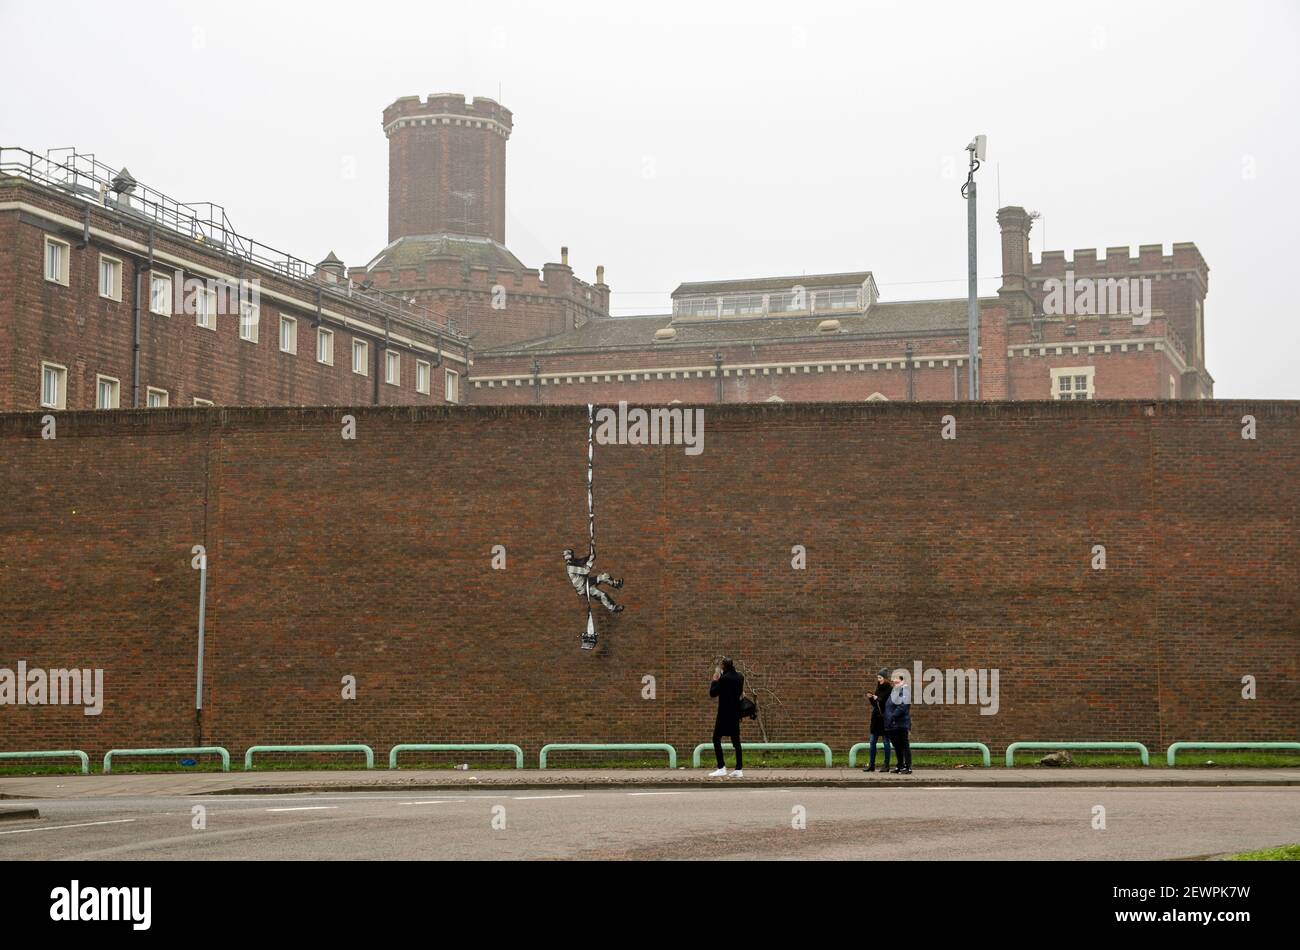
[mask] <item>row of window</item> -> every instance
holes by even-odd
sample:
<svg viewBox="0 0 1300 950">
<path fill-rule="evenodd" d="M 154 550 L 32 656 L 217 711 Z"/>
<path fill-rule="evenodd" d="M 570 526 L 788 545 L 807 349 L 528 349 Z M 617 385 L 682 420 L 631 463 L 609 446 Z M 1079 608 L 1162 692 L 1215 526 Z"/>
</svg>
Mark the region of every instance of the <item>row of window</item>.
<svg viewBox="0 0 1300 950">
<path fill-rule="evenodd" d="M 61 365 L 46 362 L 42 364 L 41 391 L 41 407 L 51 409 L 65 409 L 67 396 L 67 368 Z M 102 375 L 96 375 L 96 409 L 115 409 L 120 407 L 121 384 L 119 379 Z M 160 408 L 169 406 L 169 391 L 156 387 L 147 387 L 146 405 L 150 408 Z M 214 406 L 212 401 L 196 397 L 192 400 L 194 406 Z"/>
<path fill-rule="evenodd" d="M 67 370 L 64 366 L 48 362 L 42 362 L 40 407 L 61 410 L 66 408 L 67 392 Z M 96 375 L 96 409 L 120 409 L 120 383 L 118 379 L 102 375 Z M 169 394 L 167 390 L 148 386 L 146 406 L 150 408 L 160 408 L 169 406 Z M 448 369 L 447 401 L 456 402 L 458 374 Z M 430 365 L 418 360 L 417 365 L 417 378 L 423 373 L 423 392 L 428 392 Z M 193 406 L 213 406 L 212 401 L 194 396 Z"/>
<path fill-rule="evenodd" d="M 45 278 L 66 287 L 69 283 L 70 244 L 47 235 L 45 239 Z M 99 295 L 120 302 L 122 298 L 122 260 L 101 253 L 99 260 Z M 149 312 L 163 316 L 172 316 L 173 279 L 169 274 L 150 273 Z M 196 326 L 216 330 L 217 289 L 207 288 L 198 292 L 195 298 Z M 239 338 L 257 344 L 261 308 L 251 301 L 240 299 Z M 279 324 L 279 350 L 287 354 L 297 354 L 297 318 L 281 313 Z M 334 366 L 334 331 L 318 326 L 316 342 L 316 360 L 323 365 Z M 369 376 L 369 341 L 352 339 L 351 372 L 363 376 Z M 385 383 L 394 386 L 401 386 L 401 353 L 388 349 L 385 353 Z M 416 359 L 416 391 L 427 396 L 431 390 L 432 367 L 428 361 Z M 445 369 L 445 401 L 455 403 L 459 400 L 458 372 Z M 45 398 L 43 375 L 42 407 L 63 408 L 62 404 Z M 116 408 L 116 404 L 98 406 L 102 408 Z M 56 364 L 43 364 L 57 369 Z"/>
</svg>

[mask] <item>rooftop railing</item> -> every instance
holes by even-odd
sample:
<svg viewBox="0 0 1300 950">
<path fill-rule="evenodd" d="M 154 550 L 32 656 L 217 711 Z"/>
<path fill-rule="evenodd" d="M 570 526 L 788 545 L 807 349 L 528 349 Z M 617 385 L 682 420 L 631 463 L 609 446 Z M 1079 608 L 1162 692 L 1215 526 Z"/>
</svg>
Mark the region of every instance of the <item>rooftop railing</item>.
<svg viewBox="0 0 1300 950">
<path fill-rule="evenodd" d="M 309 284 L 305 291 L 314 297 L 318 289 L 326 296 L 358 305 L 390 319 L 433 333 L 460 337 L 455 321 L 394 294 L 362 286 L 344 276 L 335 284 L 314 279 L 315 265 L 235 232 L 223 207 L 210 202 L 179 202 L 99 161 L 92 153 L 79 152 L 73 147 L 53 149 L 42 155 L 20 147 L 0 147 L 0 174 L 23 178 L 148 225 L 156 226 L 187 239 L 205 249 L 265 269 L 285 279 Z"/>
</svg>

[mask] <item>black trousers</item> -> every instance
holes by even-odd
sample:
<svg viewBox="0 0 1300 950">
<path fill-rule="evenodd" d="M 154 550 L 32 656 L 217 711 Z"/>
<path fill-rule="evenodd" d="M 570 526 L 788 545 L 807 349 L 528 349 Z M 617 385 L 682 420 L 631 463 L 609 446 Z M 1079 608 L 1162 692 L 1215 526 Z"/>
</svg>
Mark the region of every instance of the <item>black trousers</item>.
<svg viewBox="0 0 1300 950">
<path fill-rule="evenodd" d="M 910 769 L 912 765 L 912 758 L 908 730 L 904 729 L 896 729 L 888 731 L 888 736 L 896 755 L 897 767 L 901 769 Z"/>
<path fill-rule="evenodd" d="M 717 762 L 717 769 L 725 768 L 721 738 L 724 736 L 729 737 L 735 753 L 736 769 L 739 770 L 743 768 L 743 755 L 740 734 L 739 720 L 731 722 L 716 721 L 712 739 Z"/>
</svg>

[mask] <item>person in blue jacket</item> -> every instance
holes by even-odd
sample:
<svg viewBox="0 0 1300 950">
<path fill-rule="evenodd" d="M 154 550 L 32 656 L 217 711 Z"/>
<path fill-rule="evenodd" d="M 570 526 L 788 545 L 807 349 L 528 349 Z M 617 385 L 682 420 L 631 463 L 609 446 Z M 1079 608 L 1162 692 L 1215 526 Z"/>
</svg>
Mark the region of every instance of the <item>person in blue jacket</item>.
<svg viewBox="0 0 1300 950">
<path fill-rule="evenodd" d="M 893 688 L 885 703 L 884 720 L 886 734 L 889 738 L 896 756 L 898 767 L 892 771 L 896 774 L 912 774 L 912 758 L 908 736 L 911 728 L 910 709 L 910 689 L 900 671 L 895 673 L 892 680 Z"/>
</svg>

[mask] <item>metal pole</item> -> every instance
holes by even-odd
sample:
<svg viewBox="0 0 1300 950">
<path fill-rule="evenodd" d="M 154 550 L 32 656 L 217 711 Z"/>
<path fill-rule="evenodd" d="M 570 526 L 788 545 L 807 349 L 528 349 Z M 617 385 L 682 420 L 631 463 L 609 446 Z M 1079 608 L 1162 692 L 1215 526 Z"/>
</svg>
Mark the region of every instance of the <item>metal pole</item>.
<svg viewBox="0 0 1300 950">
<path fill-rule="evenodd" d="M 594 533 L 594 493 L 593 489 L 594 475 L 594 404 L 588 404 L 588 415 L 589 419 L 588 440 L 587 495 L 589 523 L 589 556 L 594 559 L 595 552 Z M 581 638 L 580 647 L 585 650 L 593 649 L 597 640 L 597 633 L 595 628 L 591 604 L 590 575 L 586 584 L 587 618 L 586 634 Z"/>
<path fill-rule="evenodd" d="M 968 205 L 968 324 L 969 346 L 969 376 L 968 393 L 971 400 L 979 400 L 979 325 L 977 279 L 977 190 L 973 175 L 975 166 L 974 155 L 972 150 L 972 165 L 966 198 Z"/>
<path fill-rule="evenodd" d="M 202 709 L 203 671 L 204 659 L 205 635 L 206 583 L 207 564 L 206 559 L 206 552 L 200 556 L 200 592 L 198 626 L 198 647 L 196 689 L 196 725 L 200 741 L 202 733 L 201 715 Z"/>
</svg>

